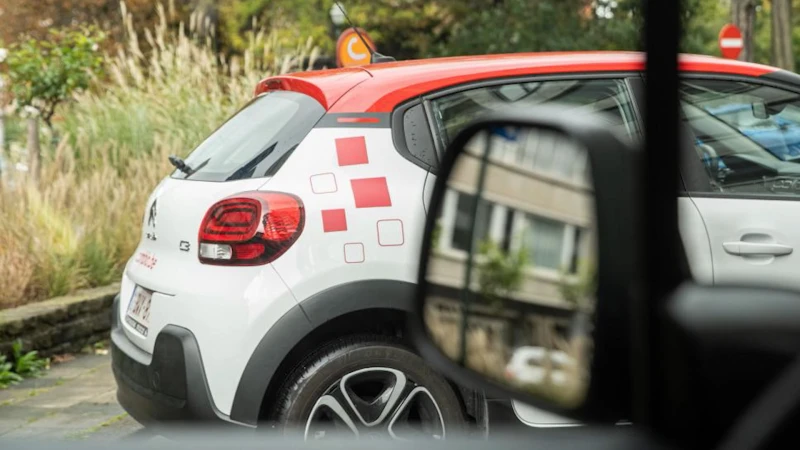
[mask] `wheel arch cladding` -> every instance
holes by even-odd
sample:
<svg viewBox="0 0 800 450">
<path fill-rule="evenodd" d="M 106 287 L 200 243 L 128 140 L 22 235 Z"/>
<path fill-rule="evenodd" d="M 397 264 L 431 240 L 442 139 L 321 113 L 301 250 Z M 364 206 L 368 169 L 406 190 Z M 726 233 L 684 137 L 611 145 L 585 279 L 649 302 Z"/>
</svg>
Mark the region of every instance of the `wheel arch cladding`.
<svg viewBox="0 0 800 450">
<path fill-rule="evenodd" d="M 253 425 L 257 424 L 261 409 L 261 404 L 271 383 L 283 381 L 274 378 L 284 360 L 303 339 L 323 324 L 342 316 L 369 309 L 384 309 L 407 313 L 412 311 L 416 285 L 412 283 L 394 280 L 366 280 L 348 283 L 324 290 L 303 301 L 285 314 L 274 324 L 259 342 L 249 360 L 241 377 L 235 394 L 230 417 L 234 420 Z"/>
</svg>

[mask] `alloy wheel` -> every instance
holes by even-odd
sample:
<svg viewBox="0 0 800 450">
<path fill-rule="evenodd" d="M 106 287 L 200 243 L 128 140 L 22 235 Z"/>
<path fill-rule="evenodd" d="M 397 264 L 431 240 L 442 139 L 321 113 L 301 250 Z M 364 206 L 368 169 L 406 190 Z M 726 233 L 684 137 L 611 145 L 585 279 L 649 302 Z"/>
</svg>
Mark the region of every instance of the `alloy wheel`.
<svg viewBox="0 0 800 450">
<path fill-rule="evenodd" d="M 399 370 L 382 367 L 361 369 L 347 374 L 328 388 L 315 404 L 306 423 L 304 435 L 305 439 L 310 440 L 338 437 L 355 437 L 361 439 L 383 439 L 387 438 L 400 440 L 425 439 L 443 439 L 445 435 L 445 427 L 440 408 L 428 389 L 417 383 Z"/>
</svg>

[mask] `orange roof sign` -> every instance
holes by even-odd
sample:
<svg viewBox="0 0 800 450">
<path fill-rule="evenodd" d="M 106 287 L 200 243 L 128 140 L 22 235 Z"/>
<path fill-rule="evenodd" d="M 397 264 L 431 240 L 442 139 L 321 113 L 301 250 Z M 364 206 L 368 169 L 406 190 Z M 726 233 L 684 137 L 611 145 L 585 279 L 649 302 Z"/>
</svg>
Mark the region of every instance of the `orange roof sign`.
<svg viewBox="0 0 800 450">
<path fill-rule="evenodd" d="M 370 64 L 371 55 L 369 50 L 353 28 L 349 28 L 341 33 L 336 45 L 336 58 L 338 67 L 349 67 Z M 374 43 L 364 30 L 359 28 L 358 31 L 373 50 L 376 48 Z"/>
</svg>

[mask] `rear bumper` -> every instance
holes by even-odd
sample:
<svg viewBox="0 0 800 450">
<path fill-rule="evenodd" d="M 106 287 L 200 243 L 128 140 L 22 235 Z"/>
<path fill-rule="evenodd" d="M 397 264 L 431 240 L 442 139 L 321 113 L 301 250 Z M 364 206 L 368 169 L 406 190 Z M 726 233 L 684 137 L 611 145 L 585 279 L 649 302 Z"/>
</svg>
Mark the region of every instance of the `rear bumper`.
<svg viewBox="0 0 800 450">
<path fill-rule="evenodd" d="M 113 371 L 117 385 L 117 397 L 120 404 L 131 416 L 142 424 L 149 425 L 168 422 L 174 424 L 202 421 L 223 425 L 246 425 L 232 421 L 214 407 L 206 379 L 198 344 L 194 336 L 188 329 L 172 325 L 164 327 L 156 338 L 152 356 L 136 346 L 128 339 L 119 323 L 119 296 L 116 296 L 112 312 L 111 349 Z"/>
</svg>

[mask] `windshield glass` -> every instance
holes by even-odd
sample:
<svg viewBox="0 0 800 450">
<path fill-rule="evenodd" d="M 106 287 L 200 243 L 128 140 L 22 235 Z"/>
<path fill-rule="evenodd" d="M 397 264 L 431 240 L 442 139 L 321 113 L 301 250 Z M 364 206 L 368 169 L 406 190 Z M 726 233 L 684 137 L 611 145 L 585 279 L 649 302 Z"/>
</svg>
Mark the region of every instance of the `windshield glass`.
<svg viewBox="0 0 800 450">
<path fill-rule="evenodd" d="M 281 165 L 324 114 L 325 110 L 317 101 L 306 95 L 288 91 L 277 91 L 262 95 L 253 100 L 215 131 L 192 152 L 185 161 L 189 168 L 189 174 L 183 171 L 177 170 L 171 175 L 176 178 L 204 181 L 229 181 L 270 176 L 277 172 Z"/>
</svg>

